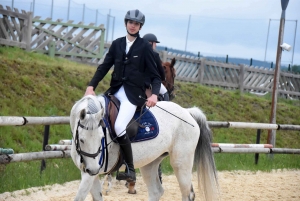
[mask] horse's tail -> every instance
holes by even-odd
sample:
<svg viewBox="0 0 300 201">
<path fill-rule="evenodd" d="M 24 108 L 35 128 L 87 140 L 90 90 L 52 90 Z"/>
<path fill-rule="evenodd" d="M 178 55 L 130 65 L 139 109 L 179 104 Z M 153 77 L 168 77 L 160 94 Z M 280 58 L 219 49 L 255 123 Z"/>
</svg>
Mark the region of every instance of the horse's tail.
<svg viewBox="0 0 300 201">
<path fill-rule="evenodd" d="M 195 151 L 194 160 L 194 165 L 196 168 L 198 176 L 198 182 L 199 190 L 203 189 L 206 200 L 217 200 L 218 198 L 219 188 L 217 174 L 213 154 L 211 147 L 212 138 L 211 131 L 209 127 L 207 122 L 206 117 L 202 111 L 198 107 L 195 107 L 187 109 L 191 115 L 196 121 L 199 126 L 200 130 L 200 135 L 197 146 Z"/>
</svg>

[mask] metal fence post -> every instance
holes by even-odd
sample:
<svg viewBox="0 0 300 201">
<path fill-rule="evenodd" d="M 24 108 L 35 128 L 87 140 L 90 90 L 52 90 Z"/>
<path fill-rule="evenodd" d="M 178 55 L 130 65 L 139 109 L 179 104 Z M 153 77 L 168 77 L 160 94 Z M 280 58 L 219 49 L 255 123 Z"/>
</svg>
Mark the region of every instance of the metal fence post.
<svg viewBox="0 0 300 201">
<path fill-rule="evenodd" d="M 43 144 L 42 150 L 45 151 L 45 147 L 48 143 L 49 137 L 50 125 L 45 125 L 44 129 L 44 133 Z M 46 169 L 46 162 L 44 158 L 41 162 L 40 175 L 42 172 L 42 171 Z"/>
<path fill-rule="evenodd" d="M 260 144 L 260 141 L 261 129 L 257 129 L 257 135 L 256 140 L 256 144 Z M 259 153 L 255 153 L 255 164 L 258 164 L 259 157 Z"/>
</svg>

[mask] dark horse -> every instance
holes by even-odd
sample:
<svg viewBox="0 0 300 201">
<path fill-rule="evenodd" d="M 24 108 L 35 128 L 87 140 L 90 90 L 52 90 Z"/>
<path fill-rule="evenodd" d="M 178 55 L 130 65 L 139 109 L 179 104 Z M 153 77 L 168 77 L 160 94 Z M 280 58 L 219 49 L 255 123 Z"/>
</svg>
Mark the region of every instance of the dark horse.
<svg viewBox="0 0 300 201">
<path fill-rule="evenodd" d="M 171 63 L 169 62 L 162 62 L 162 65 L 164 69 L 165 73 L 166 80 L 162 82 L 163 84 L 166 88 L 169 94 L 169 97 L 171 101 L 175 96 L 174 89 L 174 85 L 176 74 L 176 69 L 174 67 L 176 61 L 174 57 L 171 61 Z"/>
</svg>

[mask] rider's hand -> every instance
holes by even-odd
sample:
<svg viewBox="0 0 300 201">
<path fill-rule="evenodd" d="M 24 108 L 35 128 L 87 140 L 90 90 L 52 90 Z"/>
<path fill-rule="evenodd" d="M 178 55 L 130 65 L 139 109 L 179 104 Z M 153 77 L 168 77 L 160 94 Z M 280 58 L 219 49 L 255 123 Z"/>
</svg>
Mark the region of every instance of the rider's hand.
<svg viewBox="0 0 300 201">
<path fill-rule="evenodd" d="M 149 107 L 153 107 L 156 105 L 158 98 L 157 100 L 157 95 L 153 94 L 147 99 L 146 105 Z"/>
<path fill-rule="evenodd" d="M 95 95 L 95 93 L 93 87 L 94 86 L 88 86 L 84 95 L 84 96 L 91 95 Z"/>
</svg>

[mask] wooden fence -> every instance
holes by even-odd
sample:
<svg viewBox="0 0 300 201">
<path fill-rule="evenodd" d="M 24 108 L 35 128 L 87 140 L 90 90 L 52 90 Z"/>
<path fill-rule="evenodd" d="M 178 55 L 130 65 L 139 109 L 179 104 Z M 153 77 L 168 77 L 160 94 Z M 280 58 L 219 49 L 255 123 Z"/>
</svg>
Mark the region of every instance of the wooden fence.
<svg viewBox="0 0 300 201">
<path fill-rule="evenodd" d="M 28 51 L 30 50 L 31 35 L 32 25 L 32 13 L 23 11 L 20 14 L 17 8 L 14 13 L 9 6 L 6 11 L 1 4 L 0 6 L 0 14 L 2 14 L 3 18 L 0 18 L 0 45 L 15 46 L 25 49 Z"/>
<path fill-rule="evenodd" d="M 48 54 L 51 56 L 58 56 L 95 66 L 99 65 L 102 61 L 110 45 L 104 43 L 104 36 L 105 30 L 103 26 L 93 27 L 93 23 L 88 25 L 78 24 L 71 24 L 72 20 L 64 24 L 61 20 L 53 21 L 49 18 L 42 20 L 38 17 L 32 18 L 31 13 L 23 11 L 20 13 L 16 8 L 13 12 L 9 6 L 6 11 L 0 4 L 0 17 L 2 13 L 3 18 L 0 18 L 0 45 L 17 46 L 29 50 Z M 225 88 L 223 89 L 237 90 L 262 95 L 272 92 L 273 84 L 274 70 L 261 67 L 248 66 L 243 64 L 237 65 L 207 60 L 207 58 L 191 57 L 161 50 L 160 54 L 162 61 L 169 61 L 174 57 L 176 60 L 175 68 L 177 73 L 176 80 L 181 81 L 197 83 L 204 85 Z M 300 100 L 300 75 L 281 71 L 280 75 L 278 92 L 280 97 Z"/>
<path fill-rule="evenodd" d="M 93 22 L 88 25 L 85 25 L 81 22 L 77 24 L 72 24 L 72 19 L 66 23 L 59 19 L 56 22 L 49 18 L 42 20 L 38 16 L 33 18 L 31 13 L 23 10 L 21 14 L 15 7 L 14 12 L 8 5 L 6 11 L 1 4 L 0 7 L 0 13 L 4 17 L 0 19 L 0 45 L 16 46 L 27 50 L 47 54 L 52 57 L 57 56 L 91 65 L 97 65 L 103 56 L 104 52 L 104 36 L 105 30 L 103 24 L 98 27 L 95 27 Z"/>
<path fill-rule="evenodd" d="M 259 95 L 264 95 L 272 91 L 273 85 L 274 69 L 270 69 L 261 67 L 248 66 L 243 64 L 238 65 L 219 62 L 207 60 L 206 58 L 188 57 L 184 55 L 180 55 L 169 52 L 163 51 L 160 55 L 163 61 L 171 61 L 172 57 L 176 59 L 175 67 L 176 71 L 176 80 L 180 81 L 198 83 L 204 85 L 222 88 L 232 90 L 238 90 L 241 92 L 248 92 Z M 280 97 L 300 100 L 300 74 L 297 74 L 285 72 L 281 72 L 280 75 L 278 92 Z"/>
</svg>

